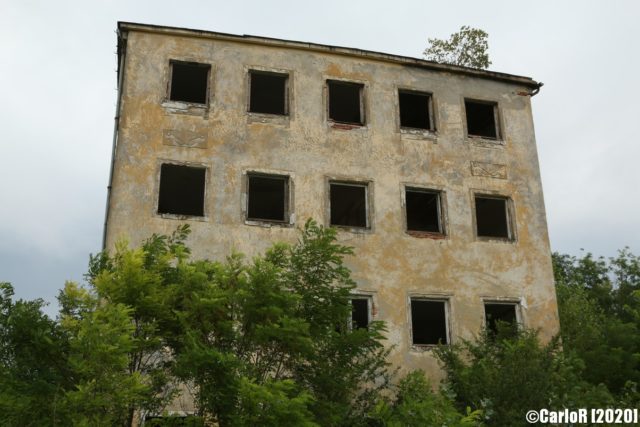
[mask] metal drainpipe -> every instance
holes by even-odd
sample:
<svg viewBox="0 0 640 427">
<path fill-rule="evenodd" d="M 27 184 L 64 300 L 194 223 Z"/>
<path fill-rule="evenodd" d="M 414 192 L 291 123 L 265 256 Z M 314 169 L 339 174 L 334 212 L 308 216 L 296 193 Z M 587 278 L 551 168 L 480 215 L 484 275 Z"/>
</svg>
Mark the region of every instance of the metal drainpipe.
<svg viewBox="0 0 640 427">
<path fill-rule="evenodd" d="M 109 174 L 105 212 L 102 241 L 102 250 L 106 250 L 106 245 L 107 227 L 110 203 L 112 184 L 115 161 L 117 143 L 119 126 L 120 111 L 122 91 L 122 88 L 124 77 L 126 50 L 126 35 L 121 38 L 123 44 L 121 52 L 117 52 L 120 56 L 118 66 L 118 80 L 117 97 L 114 121 L 114 126 L 112 146 L 112 156 Z"/>
</svg>

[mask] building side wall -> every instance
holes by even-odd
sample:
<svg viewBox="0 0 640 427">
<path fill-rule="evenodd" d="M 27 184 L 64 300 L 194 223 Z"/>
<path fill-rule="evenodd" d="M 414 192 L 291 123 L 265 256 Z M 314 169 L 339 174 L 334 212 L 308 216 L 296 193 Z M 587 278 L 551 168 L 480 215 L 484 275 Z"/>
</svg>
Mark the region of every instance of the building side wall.
<svg viewBox="0 0 640 427">
<path fill-rule="evenodd" d="M 506 83 L 432 71 L 361 58 L 200 38 L 170 37 L 161 34 L 129 32 L 128 39 L 118 141 L 107 229 L 107 248 L 124 236 L 134 245 L 153 233 L 169 233 L 186 220 L 164 218 L 156 213 L 160 164 L 165 161 L 206 166 L 205 218 L 188 220 L 193 230 L 189 240 L 195 258 L 222 259 L 234 249 L 255 256 L 277 241 L 296 241 L 298 228 L 310 217 L 328 226 L 327 179 L 334 178 L 370 181 L 371 230 L 362 232 L 339 231 L 338 240 L 355 248 L 355 255 L 346 259 L 359 289 L 374 293 L 375 318 L 388 322 L 388 343 L 396 346 L 391 361 L 404 369 L 423 368 L 437 378 L 441 374 L 431 352 L 411 347 L 408 301 L 412 294 L 448 297 L 451 342 L 473 337 L 482 328 L 484 316 L 483 298 L 520 299 L 522 320 L 526 327 L 539 328 L 547 339 L 559 330 L 543 198 L 529 97 L 519 94 L 526 89 Z M 243 174 L 254 169 L 289 174 L 293 184 L 294 227 L 249 225 L 244 222 Z M 441 239 L 411 237 L 404 231 L 403 184 L 444 190 L 447 238 Z M 208 108 L 182 111 L 166 102 L 170 59 L 211 64 Z M 289 118 L 271 118 L 247 113 L 248 70 L 254 68 L 289 72 L 290 111 Z M 516 238 L 514 242 L 478 240 L 474 230 L 473 191 L 498 193 L 512 199 Z M 325 80 L 342 79 L 364 83 L 365 127 L 346 130 L 331 127 L 327 122 Z M 432 92 L 437 136 L 428 138 L 400 133 L 398 120 L 398 88 Z M 479 143 L 465 136 L 464 98 L 498 102 L 503 145 Z"/>
</svg>

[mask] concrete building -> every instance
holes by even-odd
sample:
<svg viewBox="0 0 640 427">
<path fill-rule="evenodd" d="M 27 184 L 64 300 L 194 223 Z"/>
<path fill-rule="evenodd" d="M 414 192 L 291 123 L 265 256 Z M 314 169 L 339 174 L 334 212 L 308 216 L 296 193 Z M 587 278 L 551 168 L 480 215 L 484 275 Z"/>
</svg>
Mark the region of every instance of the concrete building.
<svg viewBox="0 0 640 427">
<path fill-rule="evenodd" d="M 275 241 L 296 241 L 299 227 L 309 218 L 339 229 L 339 241 L 355 248 L 355 256 L 346 259 L 359 288 L 354 296 L 354 325 L 363 326 L 373 319 L 387 321 L 389 343 L 395 345 L 391 361 L 404 369 L 423 368 L 438 380 L 440 371 L 430 349 L 437 342 L 452 343 L 475 336 L 485 324 L 492 328 L 497 318 L 540 329 L 545 339 L 559 331 L 549 244 L 530 101 L 541 85 L 530 78 L 448 65 L 382 53 L 308 43 L 130 23 L 118 23 L 118 98 L 112 173 L 105 228 L 105 247 L 110 248 L 124 235 L 135 245 L 153 233 L 171 233 L 179 223 L 189 222 L 193 231 L 188 241 L 196 258 L 222 259 L 234 249 L 250 255 L 261 253 Z"/>
</svg>

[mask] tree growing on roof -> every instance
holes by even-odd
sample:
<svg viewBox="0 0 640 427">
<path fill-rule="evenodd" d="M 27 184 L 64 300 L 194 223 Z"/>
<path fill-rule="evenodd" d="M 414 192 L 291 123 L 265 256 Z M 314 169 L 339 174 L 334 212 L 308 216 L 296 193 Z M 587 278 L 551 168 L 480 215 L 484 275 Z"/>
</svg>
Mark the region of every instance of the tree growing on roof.
<svg viewBox="0 0 640 427">
<path fill-rule="evenodd" d="M 449 64 L 481 69 L 487 69 L 491 64 L 488 53 L 488 33 L 480 29 L 474 28 L 467 26 L 462 26 L 458 32 L 452 34 L 448 40 L 433 38 L 427 39 L 430 45 L 424 50 L 423 54 L 427 60 Z"/>
</svg>

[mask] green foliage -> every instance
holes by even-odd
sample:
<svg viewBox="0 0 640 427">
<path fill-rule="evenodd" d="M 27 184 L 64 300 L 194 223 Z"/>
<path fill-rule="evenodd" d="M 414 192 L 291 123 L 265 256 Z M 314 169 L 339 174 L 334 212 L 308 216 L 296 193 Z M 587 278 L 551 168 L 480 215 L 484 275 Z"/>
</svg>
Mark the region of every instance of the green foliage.
<svg viewBox="0 0 640 427">
<path fill-rule="evenodd" d="M 170 369 L 171 359 L 166 351 L 168 331 L 166 327 L 172 317 L 171 295 L 179 284 L 175 282 L 175 265 L 184 260 L 189 253 L 184 243 L 189 231 L 188 227 L 182 226 L 171 236 L 153 236 L 137 249 L 130 249 L 125 241 L 118 243 L 114 253 L 103 252 L 91 257 L 87 276 L 88 287 L 84 288 L 69 282 L 59 296 L 61 307 L 59 325 L 66 333 L 69 343 L 68 365 L 74 375 L 73 385 L 65 391 L 64 407 L 71 415 L 70 425 L 131 425 L 136 410 L 158 411 L 172 398 L 173 392 Z"/>
<path fill-rule="evenodd" d="M 106 426 L 127 424 L 130 408 L 142 406 L 145 401 L 153 398 L 153 392 L 143 379 L 139 372 L 129 373 L 129 355 L 134 347 L 133 334 L 135 327 L 131 320 L 131 310 L 122 304 L 101 304 L 97 297 L 69 282 L 63 292 L 66 308 L 74 307 L 78 312 L 86 310 L 81 316 L 75 317 L 68 315 L 62 317 L 61 324 L 70 334 L 70 351 L 69 364 L 75 375 L 75 387 L 66 393 L 66 408 L 72 415 L 72 424 L 78 426 Z"/>
<path fill-rule="evenodd" d="M 395 398 L 390 402 L 382 400 L 377 404 L 372 414 L 372 418 L 384 426 L 392 427 L 419 426 L 447 426 L 451 427 L 476 426 L 481 425 L 482 412 L 478 410 L 473 411 L 467 406 L 465 415 L 461 414 L 455 407 L 453 401 L 442 391 L 434 392 L 423 371 L 413 371 L 400 380 L 396 388 Z"/>
<path fill-rule="evenodd" d="M 584 378 L 592 384 L 603 384 L 617 396 L 624 396 L 630 386 L 628 382 L 636 383 L 640 381 L 640 299 L 638 293 L 640 286 L 640 257 L 636 257 L 627 248 L 620 251 L 617 256 L 607 260 L 601 257 L 596 259 L 588 253 L 581 257 L 575 257 L 553 253 L 553 261 L 563 344 L 565 352 L 572 352 L 585 363 Z"/>
<path fill-rule="evenodd" d="M 305 354 L 302 363 L 295 363 L 290 366 L 294 379 L 300 384 L 309 388 L 316 399 L 312 409 L 321 425 L 360 424 L 373 407 L 380 391 L 387 387 L 390 377 L 386 360 L 389 350 L 382 345 L 385 330 L 383 322 L 372 322 L 367 329 L 348 330 L 345 324 L 351 313 L 350 294 L 355 285 L 350 276 L 350 271 L 343 264 L 343 257 L 352 254 L 352 249 L 336 243 L 335 230 L 321 227 L 314 222 L 307 222 L 300 242 L 288 250 L 288 257 L 281 263 L 287 282 L 299 296 L 300 302 L 297 313 L 308 324 L 312 347 Z"/>
<path fill-rule="evenodd" d="M 313 415 L 308 409 L 313 399 L 307 391 L 300 391 L 292 380 L 272 381 L 267 381 L 262 384 L 257 384 L 243 377 L 240 384 L 239 393 L 239 409 L 233 417 L 232 426 L 254 426 L 277 427 L 285 425 L 292 425 L 304 427 L 311 427 L 319 425 L 313 421 Z"/>
<path fill-rule="evenodd" d="M 545 345 L 540 345 L 536 332 L 524 330 L 514 335 L 512 331 L 494 337 L 484 334 L 475 341 L 464 341 L 459 345 L 439 347 L 434 351 L 448 375 L 444 386 L 454 393 L 457 406 L 461 411 L 467 407 L 481 408 L 485 419 L 489 425 L 507 425 L 512 426 L 527 425 L 524 415 L 531 409 L 568 407 L 573 408 L 590 407 L 600 407 L 613 401 L 606 388 L 594 387 L 581 379 L 582 362 L 574 357 L 567 357 L 560 351 L 558 340 L 553 340 Z"/>
<path fill-rule="evenodd" d="M 352 253 L 352 249 L 336 243 L 335 232 L 308 221 L 296 245 L 277 244 L 264 255 L 247 263 L 240 255 L 233 255 L 224 263 L 203 261 L 192 263 L 177 263 L 177 275 L 186 288 L 174 295 L 175 339 L 171 342 L 176 362 L 175 372 L 182 380 L 193 382 L 197 387 L 197 399 L 201 411 L 223 425 L 254 422 L 260 416 L 260 423 L 277 424 L 281 416 L 298 417 L 301 424 L 315 422 L 324 425 L 358 425 L 372 408 L 381 390 L 388 385 L 388 377 L 386 357 L 388 352 L 382 344 L 384 326 L 379 322 L 371 324 L 369 329 L 348 330 L 345 325 L 350 315 L 350 293 L 354 286 L 349 270 L 343 265 L 343 257 Z M 272 413 L 254 414 L 257 407 L 273 408 Z"/>
<path fill-rule="evenodd" d="M 67 339 L 61 327 L 41 311 L 45 303 L 39 299 L 33 301 L 13 300 L 13 287 L 7 283 L 0 283 L 0 425 L 9 426 L 65 425 L 66 420 L 61 401 L 64 397 L 64 391 L 72 385 L 72 373 L 67 363 L 68 351 Z"/>
<path fill-rule="evenodd" d="M 183 225 L 171 236 L 153 236 L 135 250 L 120 242 L 113 253 L 103 252 L 91 258 L 86 288 L 69 282 L 59 296 L 61 308 L 57 321 L 42 313 L 43 301 L 14 301 L 11 285 L 0 283 L 0 425 L 52 425 L 92 426 L 131 425 L 135 411 L 159 414 L 174 394 L 176 383 L 185 382 L 194 390 L 200 417 L 156 419 L 156 425 L 204 425 L 205 420 L 224 425 L 449 425 L 524 425 L 524 412 L 535 408 L 636 407 L 640 401 L 637 385 L 640 380 L 640 259 L 626 249 L 611 259 L 557 255 L 553 257 L 561 325 L 562 352 L 557 339 L 541 346 L 535 332 L 499 326 L 497 334 L 483 334 L 477 341 L 439 347 L 435 352 L 449 376 L 440 392 L 434 392 L 420 371 L 409 375 L 391 390 L 383 323 L 374 321 L 368 328 L 351 330 L 347 325 L 351 308 L 349 300 L 354 284 L 342 259 L 352 254 L 352 249 L 336 243 L 335 231 L 309 221 L 295 244 L 276 244 L 266 253 L 251 260 L 234 253 L 223 262 L 191 261 L 185 241 L 190 229 Z"/>
<path fill-rule="evenodd" d="M 423 53 L 426 59 L 432 61 L 474 68 L 487 69 L 491 64 L 488 53 L 488 35 L 485 31 L 467 26 L 462 26 L 458 32 L 452 34 L 449 40 L 445 40 L 433 38 L 427 39 L 430 45 Z"/>
</svg>

